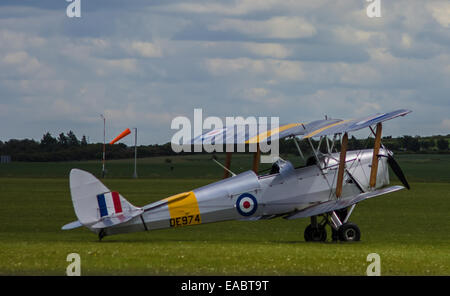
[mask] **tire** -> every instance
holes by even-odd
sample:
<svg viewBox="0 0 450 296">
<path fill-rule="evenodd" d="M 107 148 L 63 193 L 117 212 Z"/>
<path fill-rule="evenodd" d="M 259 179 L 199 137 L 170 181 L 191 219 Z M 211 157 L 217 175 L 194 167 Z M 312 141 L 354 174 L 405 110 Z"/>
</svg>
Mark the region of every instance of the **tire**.
<svg viewBox="0 0 450 296">
<path fill-rule="evenodd" d="M 333 228 L 331 228 L 332 232 L 332 240 L 333 242 L 337 242 L 339 240 L 339 236 L 338 231 Z"/>
<path fill-rule="evenodd" d="M 311 224 L 306 227 L 304 234 L 305 241 L 310 242 L 322 242 L 326 241 L 327 235 L 327 233 L 325 227 L 318 225 L 318 227 L 317 228 L 313 228 Z"/>
<path fill-rule="evenodd" d="M 360 241 L 360 237 L 361 235 L 360 230 L 357 225 L 349 222 L 344 224 L 338 229 L 339 240 L 344 242 L 355 241 Z"/>
</svg>

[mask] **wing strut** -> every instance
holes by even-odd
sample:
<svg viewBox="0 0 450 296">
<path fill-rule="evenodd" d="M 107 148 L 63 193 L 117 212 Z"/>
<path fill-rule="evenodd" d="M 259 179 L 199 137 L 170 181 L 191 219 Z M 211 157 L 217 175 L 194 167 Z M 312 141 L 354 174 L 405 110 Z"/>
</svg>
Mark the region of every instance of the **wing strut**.
<svg viewBox="0 0 450 296">
<path fill-rule="evenodd" d="M 372 162 L 370 176 L 370 183 L 369 183 L 371 188 L 374 188 L 376 184 L 377 171 L 378 167 L 378 155 L 381 143 L 382 125 L 380 121 L 377 125 L 375 138 L 375 142 L 373 152 Z"/>
<path fill-rule="evenodd" d="M 341 148 L 339 165 L 338 172 L 336 190 L 336 198 L 340 198 L 342 194 L 343 178 L 345 169 L 345 165 L 346 155 L 348 143 L 348 135 L 349 134 L 345 133 L 342 139 L 342 143 Z"/>
<path fill-rule="evenodd" d="M 260 158 L 260 147 L 258 142 L 257 146 L 257 150 L 254 154 L 253 159 L 253 170 L 257 175 L 258 173 L 259 164 Z"/>
<path fill-rule="evenodd" d="M 227 152 L 226 155 L 226 159 L 224 172 L 224 176 L 223 178 L 225 179 L 229 177 L 230 173 L 231 160 L 232 156 L 232 152 Z"/>
</svg>

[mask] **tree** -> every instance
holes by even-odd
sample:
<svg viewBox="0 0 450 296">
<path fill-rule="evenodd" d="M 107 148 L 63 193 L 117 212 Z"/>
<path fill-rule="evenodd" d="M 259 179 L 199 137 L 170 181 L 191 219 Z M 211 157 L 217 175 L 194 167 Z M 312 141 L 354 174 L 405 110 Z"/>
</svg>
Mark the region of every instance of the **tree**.
<svg viewBox="0 0 450 296">
<path fill-rule="evenodd" d="M 437 140 L 437 146 L 439 150 L 448 150 L 449 146 L 449 144 L 447 140 L 443 138 L 439 138 L 441 139 Z"/>
<path fill-rule="evenodd" d="M 41 140 L 40 145 L 45 151 L 49 151 L 53 150 L 56 146 L 58 142 L 54 137 L 53 138 L 49 132 L 45 133 L 47 134 L 44 134 L 42 139 Z"/>
<path fill-rule="evenodd" d="M 67 143 L 69 147 L 75 147 L 80 146 L 80 142 L 77 138 L 75 134 L 71 131 L 69 131 L 69 133 L 67 135 Z"/>
<path fill-rule="evenodd" d="M 421 149 L 422 147 L 424 151 L 425 150 L 429 150 L 433 148 L 434 146 L 434 140 L 432 139 L 426 140 L 428 139 L 424 139 L 424 140 L 420 142 Z"/>
<path fill-rule="evenodd" d="M 414 137 L 405 135 L 401 139 L 402 147 L 407 150 L 416 152 L 420 150 L 420 146 L 419 139 L 418 137 Z"/>
<path fill-rule="evenodd" d="M 60 147 L 67 148 L 68 146 L 68 139 L 65 135 L 64 133 L 60 133 L 58 139 L 58 144 Z"/>
<path fill-rule="evenodd" d="M 81 141 L 80 145 L 83 146 L 87 146 L 88 145 L 87 140 L 85 135 L 83 135 Z"/>
</svg>

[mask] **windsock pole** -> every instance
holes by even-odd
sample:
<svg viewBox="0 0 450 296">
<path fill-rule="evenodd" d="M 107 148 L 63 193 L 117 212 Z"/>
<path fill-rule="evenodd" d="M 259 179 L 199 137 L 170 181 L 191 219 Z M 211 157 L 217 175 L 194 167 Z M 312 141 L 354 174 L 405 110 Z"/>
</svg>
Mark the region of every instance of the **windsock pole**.
<svg viewBox="0 0 450 296">
<path fill-rule="evenodd" d="M 104 138 L 103 145 L 102 162 L 102 178 L 106 177 L 105 176 L 105 160 L 106 142 L 106 132 L 105 134 L 106 127 L 105 129 L 106 124 L 106 120 L 103 114 L 100 115 L 103 120 L 103 126 L 104 124 L 103 133 Z"/>
<path fill-rule="evenodd" d="M 135 131 L 135 150 L 134 167 L 134 171 L 133 178 L 138 178 L 137 173 L 137 128 L 133 128 Z"/>
</svg>

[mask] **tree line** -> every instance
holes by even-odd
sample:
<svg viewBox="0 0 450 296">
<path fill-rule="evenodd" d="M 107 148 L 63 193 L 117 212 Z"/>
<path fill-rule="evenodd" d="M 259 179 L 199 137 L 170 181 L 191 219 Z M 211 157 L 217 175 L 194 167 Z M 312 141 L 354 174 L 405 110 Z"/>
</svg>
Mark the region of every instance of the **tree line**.
<svg viewBox="0 0 450 296">
<path fill-rule="evenodd" d="M 17 140 L 19 139 L 12 139 L 5 142 L 0 141 L 0 155 L 10 155 L 13 161 L 29 161 L 34 162 L 65 161 L 97 160 L 102 159 L 103 143 L 88 143 L 84 134 L 80 140 L 71 130 L 67 134 L 61 133 L 55 138 L 49 132 L 45 133 L 40 141 L 29 139 Z M 428 137 L 412 136 L 407 135 L 395 138 L 389 136 L 382 139 L 382 142 L 385 147 L 397 153 L 450 153 L 449 146 L 450 134 L 446 136 L 432 136 Z M 148 157 L 178 155 L 172 150 L 170 142 L 163 144 L 141 145 L 137 147 L 137 154 L 139 158 Z M 122 143 L 106 146 L 106 156 L 107 160 L 114 159 L 134 158 L 134 147 L 129 147 Z M 374 139 L 370 137 L 366 139 L 358 139 L 353 136 L 348 140 L 348 150 L 369 149 L 373 147 Z M 281 139 L 279 148 L 281 153 L 298 153 L 293 139 Z M 308 141 L 298 141 L 299 145 L 303 152 L 307 153 L 312 151 Z M 320 144 L 320 150 L 326 153 L 327 147 L 327 143 L 323 140 Z M 312 143 L 316 149 L 319 144 L 319 140 L 312 140 Z M 340 148 L 340 144 L 337 140 L 334 145 L 338 151 Z M 181 154 L 191 154 L 183 152 Z"/>
<path fill-rule="evenodd" d="M 405 135 L 401 137 L 396 137 L 396 138 L 389 136 L 382 138 L 382 144 L 388 149 L 396 153 L 450 153 L 449 145 L 450 134 L 446 136 L 441 135 L 426 137 L 414 136 Z M 358 139 L 351 135 L 348 140 L 348 145 L 347 150 L 373 149 L 375 138 L 371 137 L 364 139 Z M 287 139 L 280 141 L 280 152 L 285 153 L 298 153 L 293 139 Z M 324 139 L 321 144 L 319 140 L 312 140 L 312 143 L 316 150 L 319 145 L 320 151 L 325 153 L 328 149 Z M 311 152 L 311 144 L 307 141 L 301 141 L 299 144 L 301 151 Z M 334 147 L 336 151 L 339 151 L 341 146 L 339 141 L 335 141 Z M 329 144 L 330 148 L 333 145 L 330 140 Z"/>
<path fill-rule="evenodd" d="M 35 162 L 97 160 L 102 158 L 103 147 L 103 143 L 88 143 L 85 135 L 82 136 L 81 140 L 70 130 L 67 134 L 61 133 L 55 138 L 49 132 L 45 133 L 40 141 L 29 139 L 18 140 L 14 139 L 4 142 L 0 141 L 0 155 L 10 155 L 13 161 L 28 161 Z M 134 147 L 129 147 L 122 143 L 112 145 L 106 144 L 106 159 L 124 159 L 134 157 Z M 175 155 L 171 148 L 170 143 L 162 145 L 158 145 L 138 146 L 138 153 L 139 157 L 145 157 L 171 155 Z"/>
</svg>

